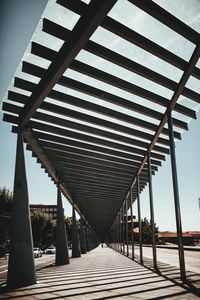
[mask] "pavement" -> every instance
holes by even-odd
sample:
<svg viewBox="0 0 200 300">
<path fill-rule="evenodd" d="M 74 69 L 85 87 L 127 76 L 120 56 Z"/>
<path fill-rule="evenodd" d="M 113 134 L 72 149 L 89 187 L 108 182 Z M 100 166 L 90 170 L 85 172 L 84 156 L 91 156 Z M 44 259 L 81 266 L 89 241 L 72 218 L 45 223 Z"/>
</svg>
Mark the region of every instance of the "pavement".
<svg viewBox="0 0 200 300">
<path fill-rule="evenodd" d="M 71 299 L 75 300 L 105 299 L 168 299 L 177 300 L 198 299 L 200 296 L 200 275 L 191 271 L 187 271 L 187 283 L 183 284 L 180 280 L 180 275 L 178 267 L 161 262 L 158 263 L 160 274 L 153 271 L 151 259 L 144 258 L 144 267 L 137 262 L 138 257 L 136 253 L 136 262 L 125 256 L 107 247 L 103 248 L 99 247 L 84 255 L 80 258 L 70 258 L 70 265 L 58 266 L 52 265 L 43 268 L 37 271 L 37 284 L 11 291 L 1 290 L 0 299 L 19 299 L 23 300 L 42 299 Z"/>
<path fill-rule="evenodd" d="M 184 246 L 185 252 L 184 250 L 185 262 L 186 270 L 191 271 L 198 273 L 200 273 L 200 249 L 196 247 L 192 247 L 185 249 L 185 247 Z M 161 247 L 156 247 L 157 256 L 157 260 L 174 266 L 179 267 L 179 259 L 177 246 L 176 248 L 166 247 L 165 248 Z M 143 247 L 143 256 L 150 259 L 153 259 L 152 252 L 152 248 L 150 247 Z M 139 247 L 135 245 L 135 253 L 139 255 Z M 131 257 L 132 250 L 131 252 L 131 246 L 129 246 L 129 251 Z"/>
</svg>

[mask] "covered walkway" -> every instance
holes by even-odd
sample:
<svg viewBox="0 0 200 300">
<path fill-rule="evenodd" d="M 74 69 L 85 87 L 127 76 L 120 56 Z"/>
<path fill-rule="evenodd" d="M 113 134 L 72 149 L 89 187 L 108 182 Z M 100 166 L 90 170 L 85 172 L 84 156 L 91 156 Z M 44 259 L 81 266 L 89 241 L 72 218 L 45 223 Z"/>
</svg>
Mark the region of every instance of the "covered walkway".
<svg viewBox="0 0 200 300">
<path fill-rule="evenodd" d="M 199 80 L 200 76 L 200 39 L 199 28 L 189 21 L 199 19 L 198 9 L 190 10 L 190 3 L 183 6 L 181 1 L 175 1 L 175 5 L 157 3 L 149 0 L 103 0 L 99 1 L 59 0 L 51 0 L 48 4 L 21 60 L 3 101 L 3 120 L 11 124 L 13 133 L 17 134 L 17 143 L 12 215 L 10 234 L 10 247 L 8 268 L 7 285 L 10 289 L 21 288 L 15 295 L 19 298 L 36 299 L 45 298 L 51 299 L 71 297 L 76 293 L 78 299 L 124 297 L 138 299 L 155 299 L 184 297 L 190 292 L 183 285 L 188 279 L 185 269 L 185 260 L 182 236 L 182 222 L 176 161 L 175 142 L 181 139 L 191 120 L 196 119 L 200 104 Z M 154 198 L 152 178 L 160 168 L 167 155 L 170 155 L 172 185 L 179 260 L 179 269 L 163 266 L 166 272 L 182 280 L 180 284 L 159 276 L 154 272 L 142 266 L 145 260 L 143 256 L 142 219 L 140 200 L 141 192 L 148 186 L 148 194 L 154 270 L 158 270 L 154 208 Z M 55 262 L 56 266 L 42 271 L 36 276 L 33 254 L 33 246 L 29 206 L 29 196 L 24 153 L 24 142 L 26 147 L 55 184 L 57 191 L 56 256 Z M 132 250 L 136 240 L 133 231 L 133 202 L 137 202 L 137 210 L 140 253 L 140 265 L 114 252 L 113 244 L 119 252 L 122 244 L 124 253 L 131 240 Z M 64 196 L 72 206 L 72 261 L 69 266 L 68 243 L 64 219 L 62 197 Z M 112 249 L 97 249 L 90 253 L 99 243 L 106 242 Z M 76 220 L 76 211 L 81 219 L 78 227 Z M 160 202 L 166 190 L 161 190 Z M 31 180 L 40 180 L 31 174 Z M 187 159 L 192 158 L 192 153 L 188 153 Z"/>
<path fill-rule="evenodd" d="M 19 289 L 15 292 L 3 293 L 0 299 L 46 299 L 129 299 L 198 299 L 198 289 L 200 285 L 200 276 L 191 272 L 187 272 L 187 278 L 190 283 L 184 284 L 180 281 L 179 268 L 162 263 L 158 263 L 161 274 L 154 273 L 150 260 L 145 261 L 145 267 L 140 265 L 137 261 L 133 261 L 109 248 L 105 247 L 103 248 L 99 247 L 94 250 L 86 254 L 80 258 L 71 259 L 70 265 L 56 266 L 47 267 L 37 272 L 38 284 Z"/>
</svg>

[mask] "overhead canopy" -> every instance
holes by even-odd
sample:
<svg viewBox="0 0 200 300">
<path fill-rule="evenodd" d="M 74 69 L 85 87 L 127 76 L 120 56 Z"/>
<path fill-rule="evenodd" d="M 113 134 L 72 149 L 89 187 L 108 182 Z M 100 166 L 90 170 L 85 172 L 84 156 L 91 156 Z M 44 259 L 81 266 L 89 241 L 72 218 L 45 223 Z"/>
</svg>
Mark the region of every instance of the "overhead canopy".
<svg viewBox="0 0 200 300">
<path fill-rule="evenodd" d="M 3 104 L 4 120 L 13 124 L 12 130 L 16 133 L 18 129 L 22 130 L 27 147 L 33 154 L 55 183 L 61 182 L 62 192 L 84 217 L 101 240 L 105 238 L 123 202 L 129 196 L 130 188 L 134 188 L 137 176 L 140 175 L 140 192 L 148 184 L 147 153 L 151 153 L 152 174 L 154 175 L 169 152 L 167 114 L 172 111 L 175 139 L 181 139 L 181 133 L 188 128 L 188 122 L 196 117 L 196 112 L 199 107 L 200 99 L 199 89 L 200 67 L 198 60 L 200 52 L 199 48 L 198 1 L 179 1 L 119 0 L 84 1 L 74 0 L 58 0 L 49 2 L 12 81 L 6 99 Z M 137 193 L 133 192 L 134 199 Z"/>
</svg>

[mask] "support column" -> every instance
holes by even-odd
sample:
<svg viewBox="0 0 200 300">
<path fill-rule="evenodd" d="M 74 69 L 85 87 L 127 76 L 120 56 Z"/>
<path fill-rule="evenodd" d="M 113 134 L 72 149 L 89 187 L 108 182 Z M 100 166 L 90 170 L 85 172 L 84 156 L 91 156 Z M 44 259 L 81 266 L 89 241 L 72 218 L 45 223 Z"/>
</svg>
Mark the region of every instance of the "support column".
<svg viewBox="0 0 200 300">
<path fill-rule="evenodd" d="M 76 219 L 75 209 L 73 205 L 72 207 L 72 256 L 73 258 L 78 257 L 82 256 L 81 255 L 80 250 L 79 238 L 78 235 Z"/>
<path fill-rule="evenodd" d="M 81 254 L 85 254 L 87 253 L 86 249 L 86 245 L 85 232 L 83 224 L 83 220 L 81 216 L 80 221 L 80 246 Z"/>
<path fill-rule="evenodd" d="M 129 256 L 129 252 L 128 237 L 128 199 L 126 199 L 125 202 L 126 217 L 126 239 L 127 253 L 127 258 Z"/>
<path fill-rule="evenodd" d="M 63 265 L 71 263 L 69 261 L 68 246 L 66 228 L 64 218 L 63 208 L 62 201 L 61 193 L 59 184 L 58 183 L 57 190 L 57 217 L 56 236 L 56 251 L 55 264 L 58 265 Z"/>
<path fill-rule="evenodd" d="M 133 206 L 132 208 L 133 204 L 133 201 L 132 196 L 133 198 L 132 193 L 132 188 L 130 192 L 131 202 L 130 210 L 131 214 L 131 237 L 132 253 L 132 259 L 133 261 L 135 257 L 134 250 L 134 235 L 133 231 L 134 227 L 133 224 L 134 226 L 133 221 Z"/>
<path fill-rule="evenodd" d="M 148 164 L 148 173 L 149 187 L 149 191 L 150 209 L 151 222 L 152 234 L 152 245 L 153 261 L 154 269 L 157 269 L 157 261 L 156 244 L 155 227 L 154 213 L 153 198 L 152 180 L 151 165 L 150 155 L 148 152 L 147 156 Z"/>
<path fill-rule="evenodd" d="M 171 160 L 172 173 L 173 187 L 174 194 L 175 214 L 176 218 L 177 238 L 178 248 L 179 258 L 180 270 L 181 278 L 184 282 L 186 279 L 185 262 L 183 245 L 182 238 L 182 228 L 181 217 L 180 204 L 179 195 L 178 182 L 177 171 L 176 162 L 175 145 L 174 141 L 173 124 L 171 114 L 169 111 L 168 116 L 169 137 L 170 146 Z"/>
<path fill-rule="evenodd" d="M 35 267 L 34 263 L 33 250 L 33 245 L 30 215 L 28 193 L 27 180 L 26 175 L 24 154 L 22 134 L 23 133 L 19 132 L 17 140 L 16 162 L 15 169 L 14 188 L 13 199 L 13 212 L 11 220 L 11 226 L 10 249 L 7 278 L 7 286 L 12 289 L 26 286 L 31 285 L 36 283 Z"/>
<path fill-rule="evenodd" d="M 139 239 L 140 255 L 140 263 L 143 264 L 143 256 L 142 241 L 142 225 L 141 216 L 140 201 L 140 187 L 139 176 L 137 176 L 137 192 L 138 208 L 138 213 L 139 229 Z"/>
<path fill-rule="evenodd" d="M 86 249 L 88 253 L 91 249 L 90 248 L 89 237 L 88 228 L 86 224 L 85 232 L 86 244 Z"/>
<path fill-rule="evenodd" d="M 121 223 L 120 220 L 121 222 L 120 217 L 120 212 L 119 210 L 118 217 L 118 252 L 120 252 L 121 248 Z"/>
<path fill-rule="evenodd" d="M 122 210 L 122 223 L 123 221 L 122 226 L 122 234 L 123 248 L 123 254 L 125 254 L 125 231 L 124 216 L 124 205 L 123 203 Z"/>
<path fill-rule="evenodd" d="M 122 209 L 120 209 L 120 253 L 122 253 L 123 252 L 122 239 L 123 238 L 122 233 L 123 228 L 121 227 L 123 226 L 122 223 Z"/>
</svg>

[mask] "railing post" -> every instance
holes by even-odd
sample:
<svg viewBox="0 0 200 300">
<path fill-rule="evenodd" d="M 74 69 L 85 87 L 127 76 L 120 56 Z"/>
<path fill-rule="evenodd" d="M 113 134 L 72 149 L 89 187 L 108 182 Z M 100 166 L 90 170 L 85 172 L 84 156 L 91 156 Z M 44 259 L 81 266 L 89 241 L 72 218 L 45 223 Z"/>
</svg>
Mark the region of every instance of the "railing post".
<svg viewBox="0 0 200 300">
<path fill-rule="evenodd" d="M 150 209 L 151 222 L 152 234 L 152 243 L 153 261 L 154 269 L 157 269 L 157 261 L 156 244 L 155 227 L 154 213 L 153 198 L 152 180 L 151 167 L 150 153 L 147 154 L 148 166 L 148 173 L 149 187 L 149 191 Z"/>
<path fill-rule="evenodd" d="M 182 281 L 185 281 L 186 279 L 185 262 L 183 245 L 182 238 L 182 228 L 181 219 L 180 202 L 179 197 L 178 180 L 176 162 L 175 145 L 174 141 L 173 124 L 171 114 L 169 111 L 168 116 L 169 137 L 170 147 L 170 152 L 172 172 L 173 187 L 174 197 L 175 211 L 176 221 L 178 249 L 179 256 L 180 272 Z"/>
<path fill-rule="evenodd" d="M 139 230 L 139 239 L 140 255 L 140 263 L 143 264 L 143 255 L 142 240 L 142 226 L 141 215 L 140 200 L 140 187 L 139 176 L 137 176 L 137 192 L 138 208 L 138 214 Z"/>
</svg>

